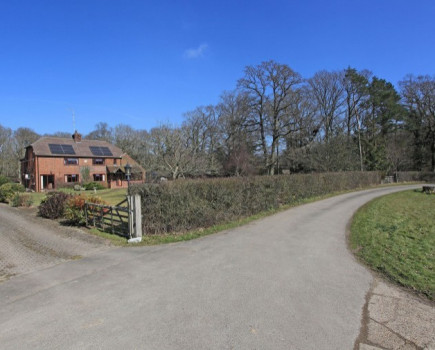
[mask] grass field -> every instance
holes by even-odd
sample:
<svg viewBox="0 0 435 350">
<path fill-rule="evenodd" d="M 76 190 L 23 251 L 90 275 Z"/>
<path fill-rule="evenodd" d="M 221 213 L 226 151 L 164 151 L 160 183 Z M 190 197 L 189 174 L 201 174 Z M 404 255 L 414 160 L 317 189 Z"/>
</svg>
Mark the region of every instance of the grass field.
<svg viewBox="0 0 435 350">
<path fill-rule="evenodd" d="M 350 242 L 352 251 L 375 270 L 382 273 L 392 280 L 425 295 L 433 301 L 435 297 L 435 195 L 427 195 L 418 190 L 401 192 L 385 196 L 374 200 L 363 207 L 356 213 L 351 228 Z"/>
<path fill-rule="evenodd" d="M 96 195 L 100 197 L 105 201 L 112 205 L 115 205 L 124 200 L 127 192 L 126 189 L 106 189 L 102 190 L 97 190 Z M 34 192 L 30 194 L 33 200 L 33 206 L 38 206 L 42 200 L 46 195 L 45 193 Z M 92 191 L 75 191 L 71 189 L 61 189 L 61 191 L 73 194 L 82 194 L 80 193 L 92 195 L 95 193 Z"/>
</svg>

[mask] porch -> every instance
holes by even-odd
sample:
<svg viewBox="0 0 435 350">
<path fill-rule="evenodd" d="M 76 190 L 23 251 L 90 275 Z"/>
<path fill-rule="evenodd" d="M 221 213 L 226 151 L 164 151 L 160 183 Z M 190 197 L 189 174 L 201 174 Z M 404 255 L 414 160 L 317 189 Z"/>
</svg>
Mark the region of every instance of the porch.
<svg viewBox="0 0 435 350">
<path fill-rule="evenodd" d="M 125 170 L 124 166 L 111 165 L 107 167 L 107 180 L 108 188 L 112 189 L 121 188 L 128 188 L 128 183 L 127 178 L 125 174 Z M 136 166 L 132 166 L 130 180 L 130 184 L 140 183 L 144 183 L 144 174 L 141 168 Z"/>
</svg>

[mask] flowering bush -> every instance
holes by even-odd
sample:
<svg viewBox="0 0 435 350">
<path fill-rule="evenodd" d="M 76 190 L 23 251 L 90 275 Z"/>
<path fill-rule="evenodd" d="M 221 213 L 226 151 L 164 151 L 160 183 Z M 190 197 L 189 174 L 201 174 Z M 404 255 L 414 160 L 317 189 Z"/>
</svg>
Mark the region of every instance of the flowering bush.
<svg viewBox="0 0 435 350">
<path fill-rule="evenodd" d="M 107 203 L 97 196 L 91 195 L 87 196 L 83 194 L 73 196 L 69 199 L 66 205 L 65 213 L 64 217 L 70 222 L 74 224 L 81 225 L 85 224 L 85 203 L 106 204 L 107 206 Z M 92 210 L 92 206 L 89 208 Z"/>
</svg>

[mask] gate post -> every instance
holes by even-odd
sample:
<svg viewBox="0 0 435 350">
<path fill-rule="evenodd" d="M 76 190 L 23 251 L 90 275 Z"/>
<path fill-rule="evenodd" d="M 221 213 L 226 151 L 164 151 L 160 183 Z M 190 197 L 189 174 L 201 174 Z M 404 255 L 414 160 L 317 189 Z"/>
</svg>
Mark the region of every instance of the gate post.
<svg viewBox="0 0 435 350">
<path fill-rule="evenodd" d="M 140 237 L 141 240 L 142 238 L 142 223 L 141 204 L 141 199 L 140 195 L 135 194 L 137 195 L 134 195 L 134 200 L 135 204 L 134 207 L 135 213 L 134 217 L 135 221 L 135 237 Z"/>
<path fill-rule="evenodd" d="M 142 238 L 142 225 L 141 204 L 140 195 L 136 195 L 132 196 L 127 196 L 128 200 L 129 214 L 129 231 L 130 239 L 127 241 L 130 243 L 136 243 L 141 242 Z"/>
</svg>

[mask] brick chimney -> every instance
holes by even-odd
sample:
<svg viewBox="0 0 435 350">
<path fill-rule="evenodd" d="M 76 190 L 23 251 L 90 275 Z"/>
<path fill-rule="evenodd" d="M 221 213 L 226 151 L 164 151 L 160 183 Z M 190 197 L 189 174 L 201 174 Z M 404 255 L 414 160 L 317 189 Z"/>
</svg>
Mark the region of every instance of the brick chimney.
<svg viewBox="0 0 435 350">
<path fill-rule="evenodd" d="M 78 143 L 81 142 L 82 136 L 81 134 L 77 132 L 77 129 L 74 134 L 73 133 L 72 137 L 74 141 L 74 142 Z"/>
</svg>

